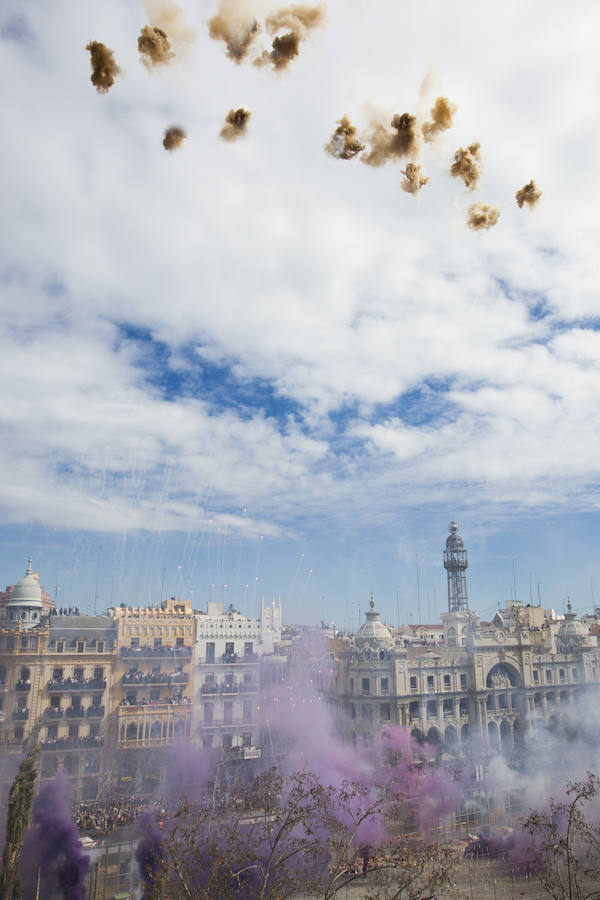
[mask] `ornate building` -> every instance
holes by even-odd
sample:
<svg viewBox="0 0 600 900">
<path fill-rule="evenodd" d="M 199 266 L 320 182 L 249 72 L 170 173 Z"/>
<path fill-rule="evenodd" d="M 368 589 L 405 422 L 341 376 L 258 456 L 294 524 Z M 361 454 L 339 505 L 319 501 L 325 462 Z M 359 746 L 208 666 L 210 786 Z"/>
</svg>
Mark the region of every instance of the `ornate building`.
<svg viewBox="0 0 600 900">
<path fill-rule="evenodd" d="M 600 662 L 597 640 L 571 610 L 560 620 L 538 607 L 515 604 L 497 614 L 491 623 L 481 623 L 477 614 L 469 611 L 466 580 L 467 554 L 455 523 L 451 523 L 443 562 L 448 574 L 448 612 L 442 615 L 444 638 L 435 646 L 408 646 L 382 623 L 372 598 L 365 622 L 355 636 L 332 646 L 332 655 L 338 667 L 330 697 L 340 712 L 339 727 L 348 741 L 366 743 L 389 722 L 408 727 L 416 739 L 453 752 L 474 737 L 485 746 L 509 750 L 519 744 L 524 731 L 536 716 L 559 716 L 581 692 L 599 684 Z"/>
</svg>

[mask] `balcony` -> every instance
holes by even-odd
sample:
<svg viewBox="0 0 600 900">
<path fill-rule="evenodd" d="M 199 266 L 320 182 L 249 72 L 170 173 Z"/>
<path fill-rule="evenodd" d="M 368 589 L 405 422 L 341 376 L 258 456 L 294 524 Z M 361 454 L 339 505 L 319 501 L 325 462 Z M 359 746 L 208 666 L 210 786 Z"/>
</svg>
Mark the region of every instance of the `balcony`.
<svg viewBox="0 0 600 900">
<path fill-rule="evenodd" d="M 253 759 L 260 759 L 262 752 L 261 748 L 251 747 L 232 747 L 226 751 L 228 758 Z"/>
<path fill-rule="evenodd" d="M 28 720 L 29 716 L 29 709 L 18 709 L 13 712 L 12 716 L 14 720 L 23 721 Z"/>
<path fill-rule="evenodd" d="M 106 680 L 90 679 L 78 679 L 65 678 L 61 679 L 48 681 L 47 687 L 48 691 L 53 693 L 62 692 L 78 692 L 101 691 L 106 688 Z"/>
<path fill-rule="evenodd" d="M 54 721 L 62 719 L 63 715 L 63 709 L 59 707 L 49 707 L 44 710 L 43 717 L 44 721 L 50 720 Z"/>
<path fill-rule="evenodd" d="M 145 646 L 141 647 L 121 647 L 121 656 L 125 658 L 191 658 L 193 654 L 193 648 L 185 646 L 164 646 L 156 647 Z"/>
<path fill-rule="evenodd" d="M 79 720 L 84 718 L 85 712 L 84 707 L 71 707 L 66 708 L 66 717 L 70 719 L 75 719 Z"/>
<path fill-rule="evenodd" d="M 221 684 L 221 693 L 226 694 L 233 694 L 237 693 L 239 688 L 238 684 Z"/>
<path fill-rule="evenodd" d="M 87 712 L 87 718 L 100 718 L 104 716 L 105 712 L 105 708 L 102 704 L 102 706 L 92 706 L 88 707 Z"/>
<path fill-rule="evenodd" d="M 15 691 L 20 692 L 29 692 L 31 689 L 31 682 L 26 682 L 18 681 L 15 686 Z"/>
<path fill-rule="evenodd" d="M 199 729 L 224 728 L 251 728 L 256 724 L 251 721 L 237 718 L 230 721 L 225 721 L 221 719 L 214 719 L 210 722 L 205 720 L 198 723 Z"/>
<path fill-rule="evenodd" d="M 103 738 L 95 735 L 91 735 L 80 738 L 73 738 L 69 737 L 54 739 L 42 739 L 40 745 L 42 751 L 54 751 L 68 749 L 78 749 L 88 748 L 101 749 L 104 744 Z"/>
<path fill-rule="evenodd" d="M 255 682 L 242 682 L 239 686 L 240 693 L 252 693 L 258 691 L 258 684 Z"/>
<path fill-rule="evenodd" d="M 171 685 L 174 684 L 180 685 L 189 683 L 190 678 L 189 674 L 181 672 L 167 673 L 147 673 L 131 672 L 123 675 L 122 684 L 128 686 L 144 687 L 149 686 Z"/>
<path fill-rule="evenodd" d="M 219 687 L 217 684 L 209 683 L 204 683 L 200 689 L 200 693 L 204 695 L 211 694 L 219 694 Z"/>
<path fill-rule="evenodd" d="M 259 655 L 255 653 L 243 654 L 229 654 L 225 653 L 218 657 L 203 657 L 198 660 L 199 664 L 208 665 L 220 665 L 243 664 L 256 664 L 259 660 Z"/>
</svg>

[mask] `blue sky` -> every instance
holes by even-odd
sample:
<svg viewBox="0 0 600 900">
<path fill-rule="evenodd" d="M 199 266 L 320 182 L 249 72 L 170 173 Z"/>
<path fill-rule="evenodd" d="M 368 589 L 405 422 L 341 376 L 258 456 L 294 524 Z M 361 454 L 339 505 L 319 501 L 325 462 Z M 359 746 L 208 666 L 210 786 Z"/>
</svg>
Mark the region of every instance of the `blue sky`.
<svg viewBox="0 0 600 900">
<path fill-rule="evenodd" d="M 457 518 L 469 551 L 472 606 L 487 615 L 515 594 L 526 603 L 539 582 L 543 602 L 560 609 L 569 595 L 580 612 L 590 608 L 598 572 L 599 385 L 598 228 L 598 62 L 595 41 L 600 13 L 593 1 L 525 9 L 517 0 L 497 6 L 430 0 L 409 11 L 395 3 L 335 0 L 285 73 L 232 62 L 206 29 L 218 1 L 44 5 L 14 1 L 0 13 L 2 83 L 9 85 L 3 158 L 3 221 L 0 245 L 0 362 L 6 394 L 2 409 L 2 581 L 16 581 L 30 553 L 45 585 L 86 609 L 128 600 L 155 602 L 162 588 L 191 596 L 200 607 L 213 590 L 250 613 L 263 595 L 281 595 L 287 620 L 356 622 L 372 589 L 386 618 L 417 621 L 417 566 L 423 620 L 445 608 L 445 579 L 440 560 L 449 520 Z M 400 191 L 402 162 L 375 168 L 326 156 L 323 148 L 343 114 L 368 139 L 372 126 L 408 109 L 424 121 L 435 98 L 444 94 L 457 106 L 453 127 L 415 156 L 431 179 L 417 198 Z M 168 20 L 176 55 L 169 65 L 151 72 L 139 63 L 135 40 L 143 24 L 164 25 Z M 112 47 L 122 72 L 107 95 L 94 92 L 85 45 L 93 38 Z M 482 144 L 482 177 L 477 191 L 468 192 L 447 173 L 454 152 L 476 140 Z M 232 144 L 218 138 L 227 110 L 244 105 L 253 112 L 246 136 Z M 500 221 L 486 233 L 466 229 L 467 208 L 474 200 L 500 206 Z M 263 19 L 275 4 L 222 0 L 221 12 Z M 544 193 L 536 210 L 518 209 L 513 194 L 533 176 Z M 183 125 L 189 137 L 177 152 L 164 152 L 162 134 L 173 123 Z"/>
</svg>

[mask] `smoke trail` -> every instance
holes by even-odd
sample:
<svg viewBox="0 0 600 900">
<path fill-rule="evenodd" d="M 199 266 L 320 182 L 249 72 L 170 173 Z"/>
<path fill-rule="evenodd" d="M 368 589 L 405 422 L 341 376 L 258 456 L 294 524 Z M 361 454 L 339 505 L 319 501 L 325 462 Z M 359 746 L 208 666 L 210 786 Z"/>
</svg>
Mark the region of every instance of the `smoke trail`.
<svg viewBox="0 0 600 900">
<path fill-rule="evenodd" d="M 272 64 L 275 69 L 284 70 L 298 54 L 301 41 L 306 39 L 308 31 L 323 24 L 325 20 L 325 6 L 316 6 L 298 5 L 282 9 L 268 16 L 265 23 L 268 33 L 275 36 L 273 40 L 271 51 L 265 51 L 254 60 L 255 65 L 263 65 Z M 275 35 L 279 31 L 287 31 L 282 35 Z"/>
<path fill-rule="evenodd" d="M 163 147 L 168 151 L 172 151 L 180 147 L 187 136 L 184 130 L 176 126 L 166 129 L 163 141 Z"/>
<path fill-rule="evenodd" d="M 338 122 L 338 126 L 334 132 L 329 142 L 325 146 L 325 152 L 334 157 L 340 159 L 351 159 L 364 150 L 365 146 L 356 137 L 356 129 L 352 124 L 347 116 L 343 116 Z"/>
<path fill-rule="evenodd" d="M 175 55 L 171 50 L 171 44 L 165 31 L 158 27 L 143 26 L 137 44 L 141 57 L 141 61 L 149 68 L 154 66 L 167 64 Z"/>
<path fill-rule="evenodd" d="M 482 203 L 476 203 L 469 206 L 467 224 L 470 229 L 475 230 L 482 230 L 491 228 L 497 223 L 500 213 L 499 208 L 490 206 Z"/>
<path fill-rule="evenodd" d="M 522 208 L 525 203 L 532 209 L 535 207 L 541 196 L 542 192 L 538 189 L 534 180 L 532 180 L 517 191 L 515 196 L 519 207 Z"/>
<path fill-rule="evenodd" d="M 115 78 L 121 71 L 114 59 L 114 52 L 108 48 L 103 43 L 96 41 L 92 41 L 86 46 L 86 50 L 90 52 L 92 71 L 91 80 L 98 93 L 106 93 L 115 82 Z"/>
<path fill-rule="evenodd" d="M 53 880 L 65 900 L 85 900 L 85 880 L 90 858 L 83 851 L 79 842 L 79 834 L 66 800 L 67 780 L 60 776 L 51 781 L 44 783 L 35 799 L 33 807 L 33 826 L 29 835 L 29 851 L 36 864 L 41 870 L 46 895 L 50 896 L 50 884 Z"/>
<path fill-rule="evenodd" d="M 401 185 L 403 191 L 416 195 L 424 185 L 428 183 L 429 178 L 423 175 L 421 166 L 412 163 L 408 163 L 405 170 L 401 171 L 405 177 Z"/>
<path fill-rule="evenodd" d="M 238 0 L 220 0 L 218 13 L 208 21 L 209 33 L 210 37 L 215 40 L 223 40 L 226 45 L 226 55 L 239 64 L 247 55 L 249 50 L 260 30 L 259 22 L 243 10 Z"/>
<path fill-rule="evenodd" d="M 237 110 L 231 109 L 225 118 L 225 123 L 220 132 L 220 136 L 225 140 L 230 141 L 235 141 L 244 135 L 246 131 L 246 127 L 251 115 L 250 111 L 243 108 L 238 108 Z"/>
<path fill-rule="evenodd" d="M 390 123 L 393 131 L 389 131 L 382 123 L 376 123 L 368 139 L 371 145 L 370 151 L 361 157 L 362 161 L 371 166 L 379 167 L 391 160 L 413 155 L 418 150 L 418 137 L 416 127 L 416 117 L 407 113 L 401 115 L 395 114 Z"/>
<path fill-rule="evenodd" d="M 461 148 L 455 153 L 453 162 L 450 168 L 450 174 L 454 177 L 459 177 L 463 179 L 466 187 L 470 190 L 476 189 L 480 174 L 480 143 L 473 143 L 465 149 Z"/>
<path fill-rule="evenodd" d="M 438 97 L 430 111 L 431 121 L 425 122 L 422 126 L 422 132 L 426 142 L 431 142 L 439 133 L 448 129 L 452 126 L 454 114 L 458 108 L 445 97 Z"/>
</svg>

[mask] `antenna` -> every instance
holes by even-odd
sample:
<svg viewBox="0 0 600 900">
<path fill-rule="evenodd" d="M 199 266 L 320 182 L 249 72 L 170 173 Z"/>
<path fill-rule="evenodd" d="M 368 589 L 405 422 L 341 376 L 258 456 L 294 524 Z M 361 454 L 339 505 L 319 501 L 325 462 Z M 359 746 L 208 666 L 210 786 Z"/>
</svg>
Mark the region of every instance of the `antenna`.
<svg viewBox="0 0 600 900">
<path fill-rule="evenodd" d="M 516 569 L 516 561 L 513 557 L 512 562 L 513 581 L 514 591 L 514 602 L 517 603 L 517 592 Z"/>
<path fill-rule="evenodd" d="M 419 624 L 421 624 L 421 601 L 420 588 L 419 565 L 419 561 L 418 554 L 416 554 L 416 574 L 417 588 L 418 610 Z"/>
<path fill-rule="evenodd" d="M 541 593 L 540 589 L 541 585 L 538 581 L 537 585 L 537 592 L 538 602 L 538 606 L 541 606 Z"/>
</svg>

